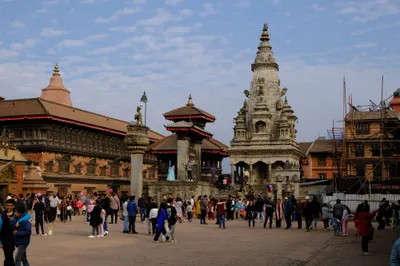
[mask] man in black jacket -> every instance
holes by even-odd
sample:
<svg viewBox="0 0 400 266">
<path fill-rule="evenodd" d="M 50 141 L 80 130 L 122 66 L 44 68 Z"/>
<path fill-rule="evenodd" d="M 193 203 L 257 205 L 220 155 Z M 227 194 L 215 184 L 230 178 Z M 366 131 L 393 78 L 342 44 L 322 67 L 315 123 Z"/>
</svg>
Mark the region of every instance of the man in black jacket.
<svg viewBox="0 0 400 266">
<path fill-rule="evenodd" d="M 232 197 L 233 196 L 229 195 L 226 204 L 227 220 L 234 220 L 234 212 L 235 202 Z"/>
<path fill-rule="evenodd" d="M 271 230 L 272 226 L 272 222 L 274 210 L 274 204 L 271 199 L 271 197 L 267 197 L 269 198 L 265 201 L 266 212 L 266 216 L 264 222 L 264 228 L 266 228 L 267 222 L 269 218 L 269 227 Z"/>
</svg>

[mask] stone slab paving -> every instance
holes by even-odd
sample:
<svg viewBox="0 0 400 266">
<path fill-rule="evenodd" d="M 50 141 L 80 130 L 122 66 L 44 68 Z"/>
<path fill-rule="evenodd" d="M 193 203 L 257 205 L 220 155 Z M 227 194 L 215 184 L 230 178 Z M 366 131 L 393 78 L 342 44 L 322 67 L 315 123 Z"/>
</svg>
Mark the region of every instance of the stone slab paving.
<svg viewBox="0 0 400 266">
<path fill-rule="evenodd" d="M 128 235 L 120 233 L 123 224 L 110 225 L 110 235 L 104 238 L 88 239 L 88 235 L 91 229 L 84 221 L 82 217 L 73 217 L 74 221 L 63 224 L 56 222 L 54 236 L 32 236 L 31 244 L 28 249 L 28 259 L 32 265 L 54 265 L 59 266 L 100 265 L 159 265 L 163 263 L 167 265 L 257 265 L 295 266 L 306 265 L 361 265 L 365 266 L 374 265 L 387 265 L 392 243 L 400 235 L 400 231 L 394 231 L 378 232 L 374 241 L 370 246 L 372 254 L 365 258 L 360 252 L 360 238 L 354 236 L 354 230 L 350 224 L 350 237 L 333 237 L 331 232 L 327 233 L 322 230 L 315 230 L 309 233 L 295 229 L 290 230 L 276 229 L 263 229 L 262 224 L 257 223 L 255 229 L 248 229 L 246 223 L 242 221 L 227 222 L 228 230 L 219 230 L 212 221 L 207 225 L 200 225 L 196 219 L 193 223 L 178 224 L 176 234 L 177 243 L 151 243 L 151 237 L 147 235 L 146 225 L 138 223 L 136 228 L 140 235 Z M 4 259 L 1 252 L 0 260 Z"/>
</svg>

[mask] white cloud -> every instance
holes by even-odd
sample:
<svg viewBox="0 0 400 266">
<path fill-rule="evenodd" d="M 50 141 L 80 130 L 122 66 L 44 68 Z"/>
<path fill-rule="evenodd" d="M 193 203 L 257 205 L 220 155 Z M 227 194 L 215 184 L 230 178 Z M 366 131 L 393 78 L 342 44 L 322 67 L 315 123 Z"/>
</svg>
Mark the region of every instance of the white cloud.
<svg viewBox="0 0 400 266">
<path fill-rule="evenodd" d="M 164 33 L 167 35 L 176 34 L 182 34 L 187 33 L 192 31 L 193 27 L 187 26 L 174 26 L 176 27 L 171 27 L 167 29 L 166 29 Z"/>
<path fill-rule="evenodd" d="M 81 3 L 86 4 L 97 4 L 102 3 L 109 2 L 109 0 L 81 0 Z"/>
<path fill-rule="evenodd" d="M 377 46 L 377 43 L 372 42 L 368 42 L 366 43 L 360 43 L 355 45 L 354 47 L 357 48 L 372 48 Z"/>
<path fill-rule="evenodd" d="M 157 9 L 154 16 L 150 18 L 146 19 L 143 19 L 139 21 L 139 24 L 146 26 L 155 26 L 163 24 L 173 19 L 173 14 L 168 11 L 164 9 L 158 8 L 160 9 Z"/>
<path fill-rule="evenodd" d="M 351 18 L 351 21 L 356 22 L 366 22 L 373 21 L 383 16 L 388 16 L 392 15 L 395 16 L 400 14 L 400 1 L 380 0 L 366 0 L 359 2 L 343 2 L 336 4 L 339 8 L 338 14 L 352 17 Z"/>
<path fill-rule="evenodd" d="M 123 9 L 115 11 L 110 17 L 103 18 L 105 17 L 99 17 L 94 21 L 97 23 L 105 23 L 113 21 L 118 20 L 121 15 L 129 15 L 134 14 L 140 11 L 140 9 L 136 8 L 125 8 Z"/>
<path fill-rule="evenodd" d="M 239 0 L 239 1 L 236 6 L 239 7 L 250 7 L 252 3 L 252 1 L 250 0 Z"/>
<path fill-rule="evenodd" d="M 89 35 L 86 39 L 87 40 L 98 40 L 103 39 L 109 35 L 106 34 L 91 34 L 93 35 Z"/>
<path fill-rule="evenodd" d="M 183 2 L 185 0 L 165 0 L 164 3 L 165 5 L 169 5 L 174 6 Z"/>
<path fill-rule="evenodd" d="M 58 47 L 64 47 L 68 48 L 71 47 L 81 47 L 86 45 L 86 42 L 82 40 L 65 39 L 64 40 L 58 43 L 57 44 Z"/>
<path fill-rule="evenodd" d="M 313 11 L 320 12 L 325 10 L 325 8 L 324 8 L 318 4 L 312 4 L 311 8 Z"/>
<path fill-rule="evenodd" d="M 62 30 L 58 30 L 50 27 L 46 27 L 41 31 L 40 36 L 45 37 L 57 37 L 61 36 L 69 34 L 67 33 L 69 32 Z"/>
<path fill-rule="evenodd" d="M 13 28 L 25 28 L 25 26 L 23 22 L 19 21 L 12 21 L 11 23 L 10 21 L 10 26 Z"/>
<path fill-rule="evenodd" d="M 180 10 L 180 15 L 185 16 L 187 16 L 193 14 L 193 11 L 189 9 L 184 9 Z"/>
<path fill-rule="evenodd" d="M 84 57 L 80 56 L 76 56 L 71 55 L 67 56 L 62 57 L 60 62 L 72 63 L 79 62 L 84 62 L 88 61 L 88 59 Z"/>
<path fill-rule="evenodd" d="M 136 27 L 134 26 L 117 26 L 119 27 L 115 27 L 108 29 L 111 31 L 116 31 L 125 32 L 127 33 L 136 31 Z"/>
<path fill-rule="evenodd" d="M 361 35 L 368 32 L 380 30 L 389 28 L 393 27 L 400 26 L 400 21 L 394 21 L 394 22 L 387 24 L 383 24 L 372 27 L 370 27 L 355 31 L 350 34 L 352 35 Z"/>
<path fill-rule="evenodd" d="M 23 41 L 25 42 L 22 43 L 14 43 L 10 45 L 11 49 L 15 51 L 19 51 L 25 49 L 31 48 L 35 46 L 38 42 L 39 44 L 40 39 L 34 38 L 29 38 Z"/>
<path fill-rule="evenodd" d="M 214 15 L 218 13 L 216 9 L 215 9 L 213 4 L 211 3 L 206 3 L 203 5 L 203 9 L 204 9 L 201 13 L 200 12 L 201 16 L 205 16 Z"/>
<path fill-rule="evenodd" d="M 47 9 L 46 8 L 42 8 L 37 11 L 39 13 L 46 13 L 47 11 Z"/>
</svg>

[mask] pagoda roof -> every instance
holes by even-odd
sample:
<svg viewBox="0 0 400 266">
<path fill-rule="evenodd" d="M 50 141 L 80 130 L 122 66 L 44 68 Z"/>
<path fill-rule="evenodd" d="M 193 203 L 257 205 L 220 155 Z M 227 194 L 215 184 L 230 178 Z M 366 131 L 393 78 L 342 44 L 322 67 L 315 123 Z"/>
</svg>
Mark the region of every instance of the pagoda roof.
<svg viewBox="0 0 400 266">
<path fill-rule="evenodd" d="M 186 131 L 190 130 L 195 132 L 206 137 L 212 137 L 212 133 L 209 132 L 203 129 L 196 125 L 192 122 L 183 121 L 179 121 L 174 123 L 173 123 L 165 126 L 167 130 L 174 132 L 175 131 Z"/>
<path fill-rule="evenodd" d="M 154 154 L 177 154 L 177 141 L 178 139 L 176 134 L 172 134 L 168 136 L 149 146 L 149 150 Z M 227 152 L 228 146 L 218 141 L 213 138 L 203 139 L 201 149 L 203 153 L 214 153 L 223 155 L 227 157 Z"/>
<path fill-rule="evenodd" d="M 30 98 L 28 99 L 4 100 L 0 102 L 0 121 L 14 120 L 45 119 L 50 119 L 54 121 L 58 121 L 109 132 L 115 134 L 126 135 L 127 131 L 127 126 L 129 122 L 105 116 L 77 108 L 46 100 L 39 98 Z M 163 138 L 164 136 L 154 131 L 149 130 L 148 135 L 151 141 L 157 141 Z"/>
<path fill-rule="evenodd" d="M 203 119 L 210 122 L 214 122 L 216 120 L 215 116 L 214 116 L 207 112 L 199 108 L 195 107 L 195 106 L 192 101 L 192 97 L 190 95 L 189 98 L 188 102 L 185 106 L 175 109 L 174 109 L 163 114 L 166 120 L 170 120 L 187 119 Z"/>
</svg>

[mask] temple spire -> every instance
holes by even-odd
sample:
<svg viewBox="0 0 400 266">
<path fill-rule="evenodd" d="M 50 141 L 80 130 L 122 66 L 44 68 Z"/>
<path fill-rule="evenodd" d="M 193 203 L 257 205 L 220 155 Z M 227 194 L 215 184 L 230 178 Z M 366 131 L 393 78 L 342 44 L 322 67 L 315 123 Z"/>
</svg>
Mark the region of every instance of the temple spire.
<svg viewBox="0 0 400 266">
<path fill-rule="evenodd" d="M 42 92 L 40 98 L 46 100 L 50 101 L 69 106 L 72 106 L 72 102 L 70 96 L 70 91 L 65 88 L 60 74 L 60 70 L 58 64 L 56 64 L 53 69 L 53 73 L 48 86 L 47 87 L 47 88 L 42 89 Z"/>
<path fill-rule="evenodd" d="M 268 24 L 264 24 L 263 30 L 260 38 L 261 41 L 270 41 L 270 37 L 268 31 Z"/>
</svg>

